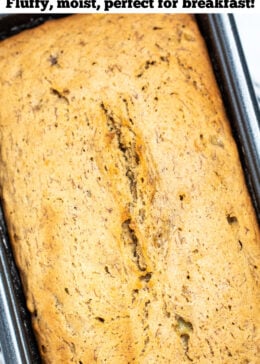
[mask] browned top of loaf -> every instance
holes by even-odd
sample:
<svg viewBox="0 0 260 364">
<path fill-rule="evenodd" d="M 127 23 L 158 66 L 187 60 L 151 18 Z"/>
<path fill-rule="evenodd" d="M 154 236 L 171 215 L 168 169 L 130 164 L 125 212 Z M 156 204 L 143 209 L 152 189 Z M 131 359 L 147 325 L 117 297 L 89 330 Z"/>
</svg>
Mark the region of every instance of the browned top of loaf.
<svg viewBox="0 0 260 364">
<path fill-rule="evenodd" d="M 0 106 L 1 164 L 0 179 L 5 212 L 17 263 L 20 269 L 28 303 L 42 356 L 46 363 L 181 364 L 190 362 L 203 364 L 246 363 L 259 364 L 259 233 L 253 209 L 245 185 L 238 156 L 204 44 L 191 15 L 158 15 L 79 15 L 51 22 L 0 43 Z"/>
</svg>

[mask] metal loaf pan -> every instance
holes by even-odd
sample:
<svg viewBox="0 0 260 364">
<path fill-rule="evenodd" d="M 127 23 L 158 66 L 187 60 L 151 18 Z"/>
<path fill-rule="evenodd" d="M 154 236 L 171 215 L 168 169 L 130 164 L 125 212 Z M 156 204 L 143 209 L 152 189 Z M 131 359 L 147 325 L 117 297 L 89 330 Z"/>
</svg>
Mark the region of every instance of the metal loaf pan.
<svg viewBox="0 0 260 364">
<path fill-rule="evenodd" d="M 238 147 L 247 183 L 258 218 L 260 222 L 260 151 L 259 110 L 247 67 L 240 43 L 234 18 L 231 14 L 208 14 L 195 16 L 206 41 L 219 86 L 222 93 L 226 109 Z M 2 348 L 3 363 L 8 364 L 36 364 L 41 362 L 36 342 L 30 322 L 30 316 L 27 311 L 18 271 L 15 265 L 2 210 L 0 205 L 0 328 L 0 341 Z M 34 27 L 49 19 L 65 16 L 60 14 L 48 15 L 28 14 L 12 15 L 0 15 L 0 39 L 4 39 L 25 29 Z"/>
</svg>

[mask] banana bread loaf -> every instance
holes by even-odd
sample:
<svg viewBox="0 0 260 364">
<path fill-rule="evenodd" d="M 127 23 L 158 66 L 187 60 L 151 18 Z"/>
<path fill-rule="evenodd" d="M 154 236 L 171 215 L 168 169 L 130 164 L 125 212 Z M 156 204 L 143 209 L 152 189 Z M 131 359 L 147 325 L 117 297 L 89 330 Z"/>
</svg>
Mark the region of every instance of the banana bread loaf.
<svg viewBox="0 0 260 364">
<path fill-rule="evenodd" d="M 121 15 L 77 15 L 50 22 L 0 42 L 0 123 L 1 141 L 0 174 L 1 194 L 10 236 L 42 358 L 44 363 L 175 364 L 194 363 L 207 364 L 242 363 L 259 364 L 259 306 L 259 274 L 260 260 L 259 229 L 245 183 L 237 151 L 203 40 L 192 15 Z"/>
</svg>

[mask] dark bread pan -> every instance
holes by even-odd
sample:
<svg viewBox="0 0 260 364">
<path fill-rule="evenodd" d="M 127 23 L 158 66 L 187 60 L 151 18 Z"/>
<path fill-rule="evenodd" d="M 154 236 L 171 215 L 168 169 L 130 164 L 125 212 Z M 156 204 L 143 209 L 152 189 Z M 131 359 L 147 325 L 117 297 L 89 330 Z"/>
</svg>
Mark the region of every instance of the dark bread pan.
<svg viewBox="0 0 260 364">
<path fill-rule="evenodd" d="M 236 140 L 249 191 L 255 208 L 258 219 L 260 221 L 260 153 L 259 109 L 239 39 L 234 18 L 231 14 L 205 14 L 196 16 L 201 32 L 205 39 L 225 105 L 231 124 L 234 136 Z M 15 265 L 2 210 L 0 205 L 0 341 L 2 349 L 3 363 L 8 364 L 36 364 L 41 362 L 30 320 L 30 315 L 27 310 L 18 271 Z M 29 28 L 35 27 L 47 20 L 69 15 L 55 14 L 51 15 L 29 14 L 1 14 L 0 19 L 0 39 L 4 39 Z"/>
</svg>

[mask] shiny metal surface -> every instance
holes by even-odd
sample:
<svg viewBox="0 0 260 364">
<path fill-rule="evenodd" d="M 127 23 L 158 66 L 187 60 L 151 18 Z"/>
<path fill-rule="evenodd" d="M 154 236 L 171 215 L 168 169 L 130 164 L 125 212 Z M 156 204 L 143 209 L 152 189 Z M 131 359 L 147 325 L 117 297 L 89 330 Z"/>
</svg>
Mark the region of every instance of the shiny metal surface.
<svg viewBox="0 0 260 364">
<path fill-rule="evenodd" d="M 11 266 L 7 254 L 8 249 L 7 246 L 8 244 L 6 236 L 7 236 L 3 220 L 2 210 L 0 212 L 0 287 L 0 325 L 1 329 L 0 333 L 1 349 L 2 361 L 6 364 L 27 364 L 31 363 L 30 358 L 30 352 L 27 338 L 24 331 L 21 314 L 18 301 L 15 292 L 15 284 L 17 284 L 17 277 L 14 277 L 15 271 L 11 272 L 11 270 L 16 268 Z"/>
</svg>

